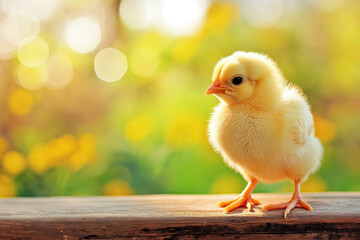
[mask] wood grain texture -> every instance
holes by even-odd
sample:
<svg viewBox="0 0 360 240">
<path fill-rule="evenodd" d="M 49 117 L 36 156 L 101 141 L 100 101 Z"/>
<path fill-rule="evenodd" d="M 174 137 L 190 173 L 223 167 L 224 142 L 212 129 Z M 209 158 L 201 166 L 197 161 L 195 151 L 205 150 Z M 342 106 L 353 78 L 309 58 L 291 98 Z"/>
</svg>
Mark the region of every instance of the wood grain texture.
<svg viewBox="0 0 360 240">
<path fill-rule="evenodd" d="M 289 215 L 287 219 L 283 219 L 283 210 L 261 212 L 261 205 L 255 207 L 252 213 L 244 208 L 236 210 L 228 214 L 224 214 L 221 208 L 216 207 L 217 201 L 232 199 L 237 195 L 158 195 L 114 197 L 67 197 L 45 198 L 10 198 L 0 199 L 0 239 L 124 239 L 270 239 L 360 239 L 360 193 L 314 193 L 310 194 L 303 194 L 304 198 L 315 210 L 294 209 Z M 259 199 L 263 204 L 287 201 L 292 194 L 254 194 L 254 198 Z"/>
</svg>

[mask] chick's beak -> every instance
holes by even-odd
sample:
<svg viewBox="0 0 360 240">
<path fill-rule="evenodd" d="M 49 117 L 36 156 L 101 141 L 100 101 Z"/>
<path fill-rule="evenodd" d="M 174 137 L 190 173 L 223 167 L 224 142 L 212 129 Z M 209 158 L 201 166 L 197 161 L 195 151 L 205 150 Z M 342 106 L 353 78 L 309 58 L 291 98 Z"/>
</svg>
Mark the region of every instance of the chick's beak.
<svg viewBox="0 0 360 240">
<path fill-rule="evenodd" d="M 212 94 L 221 93 L 225 94 L 225 91 L 228 89 L 225 87 L 221 87 L 221 83 L 217 78 L 210 86 L 206 91 L 206 95 Z"/>
</svg>

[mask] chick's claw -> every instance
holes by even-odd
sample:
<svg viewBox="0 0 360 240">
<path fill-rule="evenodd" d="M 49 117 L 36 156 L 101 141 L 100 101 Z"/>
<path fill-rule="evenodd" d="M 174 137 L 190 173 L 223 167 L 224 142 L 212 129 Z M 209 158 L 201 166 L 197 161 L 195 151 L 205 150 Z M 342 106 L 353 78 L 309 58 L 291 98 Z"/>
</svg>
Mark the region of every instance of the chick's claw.
<svg viewBox="0 0 360 240">
<path fill-rule="evenodd" d="M 220 202 L 216 205 L 219 207 L 225 207 L 229 205 L 234 202 L 240 198 L 240 195 L 239 197 L 233 200 L 226 201 Z"/>
<path fill-rule="evenodd" d="M 221 202 L 216 205 L 220 207 L 225 207 L 224 212 L 227 213 L 237 208 L 242 207 L 247 207 L 249 211 L 251 211 L 253 205 L 257 205 L 261 203 L 257 200 L 252 198 L 251 195 L 240 195 L 239 197 L 233 200 Z"/>
<path fill-rule="evenodd" d="M 285 209 L 284 216 L 285 219 L 289 213 L 296 207 L 300 208 L 304 208 L 308 210 L 312 211 L 312 207 L 303 200 L 302 199 L 300 196 L 296 196 L 292 198 L 291 201 L 283 203 L 273 204 L 269 204 L 263 207 L 262 210 L 268 210 L 266 211 L 280 209 Z"/>
</svg>

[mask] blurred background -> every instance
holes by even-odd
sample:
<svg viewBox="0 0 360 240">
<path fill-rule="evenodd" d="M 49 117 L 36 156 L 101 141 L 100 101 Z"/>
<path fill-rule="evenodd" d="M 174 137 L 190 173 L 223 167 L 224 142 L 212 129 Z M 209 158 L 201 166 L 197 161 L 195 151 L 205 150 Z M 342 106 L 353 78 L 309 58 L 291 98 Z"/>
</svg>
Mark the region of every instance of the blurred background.
<svg viewBox="0 0 360 240">
<path fill-rule="evenodd" d="M 169 193 L 240 193 L 246 184 L 240 175 L 227 167 L 209 145 L 206 134 L 207 121 L 213 108 L 219 101 L 213 96 L 205 96 L 204 92 L 209 85 L 213 66 L 221 58 L 238 50 L 262 52 L 272 57 L 278 64 L 289 81 L 299 85 L 308 97 L 314 114 L 316 133 L 324 145 L 325 151 L 322 167 L 303 184 L 303 191 L 360 191 L 360 70 L 360 2 L 355 0 L 298 0 L 251 0 L 229 1 L 191 0 L 85 0 L 0 0 L 0 196 L 115 195 Z M 259 184 L 254 192 L 292 192 L 292 182 L 285 181 L 274 184 Z"/>
</svg>

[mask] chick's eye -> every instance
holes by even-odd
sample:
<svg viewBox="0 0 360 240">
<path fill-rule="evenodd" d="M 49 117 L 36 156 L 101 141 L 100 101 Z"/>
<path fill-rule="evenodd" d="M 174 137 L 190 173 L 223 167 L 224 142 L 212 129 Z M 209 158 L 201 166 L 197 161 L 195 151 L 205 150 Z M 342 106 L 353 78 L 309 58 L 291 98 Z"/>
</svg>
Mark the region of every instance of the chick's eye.
<svg viewBox="0 0 360 240">
<path fill-rule="evenodd" d="M 241 85 L 239 84 L 243 83 L 243 77 L 241 76 L 237 76 L 232 79 L 232 84 L 235 85 Z"/>
</svg>

